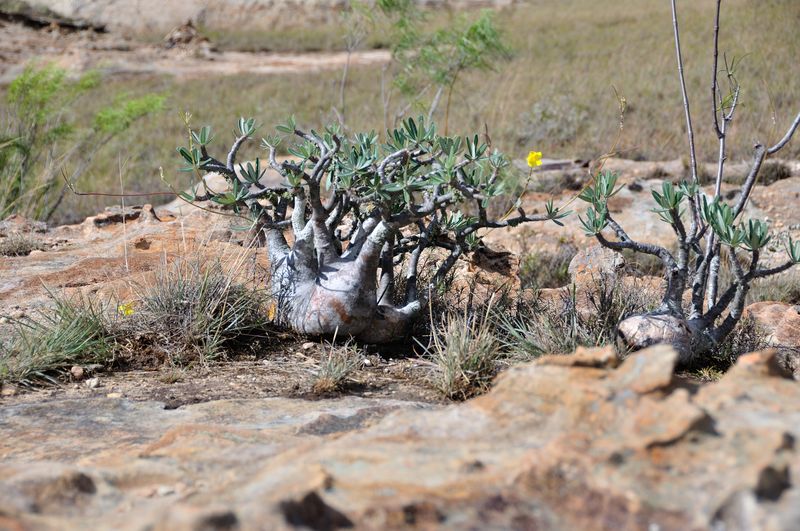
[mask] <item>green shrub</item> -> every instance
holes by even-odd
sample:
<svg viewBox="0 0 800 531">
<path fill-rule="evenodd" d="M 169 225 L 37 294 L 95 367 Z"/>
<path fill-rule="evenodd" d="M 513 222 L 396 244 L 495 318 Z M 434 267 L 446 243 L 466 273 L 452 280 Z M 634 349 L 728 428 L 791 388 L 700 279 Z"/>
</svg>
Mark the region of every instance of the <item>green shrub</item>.
<svg viewBox="0 0 800 531">
<path fill-rule="evenodd" d="M 161 96 L 149 95 L 139 98 L 119 98 L 115 104 L 97 111 L 90 127 L 78 127 L 74 120 L 81 104 L 81 98 L 99 87 L 101 78 L 97 72 L 91 72 L 75 80 L 69 78 L 65 70 L 50 65 L 41 67 L 30 66 L 10 84 L 6 95 L 7 119 L 0 129 L 0 220 L 14 212 L 33 218 L 47 220 L 53 215 L 60 204 L 67 189 L 62 180 L 62 174 L 73 182 L 86 172 L 98 151 L 113 138 L 127 129 L 137 120 L 162 108 L 164 100 Z"/>
</svg>

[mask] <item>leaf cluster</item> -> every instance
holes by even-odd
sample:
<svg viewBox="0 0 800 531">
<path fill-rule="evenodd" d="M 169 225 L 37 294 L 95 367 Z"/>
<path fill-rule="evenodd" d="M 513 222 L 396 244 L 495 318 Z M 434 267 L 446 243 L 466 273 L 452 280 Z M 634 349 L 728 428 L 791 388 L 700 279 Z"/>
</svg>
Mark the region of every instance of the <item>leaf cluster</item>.
<svg viewBox="0 0 800 531">
<path fill-rule="evenodd" d="M 280 202 L 296 194 L 311 181 L 316 168 L 325 153 L 336 153 L 320 175 L 320 182 L 330 193 L 344 197 L 353 208 L 354 215 L 360 219 L 370 215 L 377 209 L 385 216 L 423 217 L 437 209 L 472 202 L 478 210 L 487 208 L 491 201 L 506 192 L 505 179 L 510 163 L 502 154 L 491 148 L 477 136 L 443 136 L 422 117 L 405 119 L 399 127 L 387 132 L 385 141 L 381 141 L 374 131 L 345 136 L 338 125 L 327 126 L 324 130 L 305 133 L 298 130 L 296 120 L 292 117 L 276 127 L 280 135 L 262 138 L 262 148 L 273 152 L 279 143 L 286 141 L 288 151 L 296 160 L 281 163 L 279 170 L 285 176 L 281 187 L 267 189 L 260 183 L 268 165 L 262 158 L 238 166 L 237 179 L 230 179 L 231 190 L 208 197 L 212 202 L 239 210 L 247 208 L 260 214 L 264 198 L 273 210 Z M 207 156 L 206 148 L 214 139 L 209 127 L 191 132 L 192 146 L 176 148 L 185 163 L 183 170 L 199 173 L 217 168 L 213 159 Z M 456 232 L 463 232 L 480 221 L 481 216 L 456 211 L 443 216 L 438 230 Z M 239 119 L 236 136 L 249 138 L 257 130 L 253 119 Z M 565 216 L 550 204 L 550 213 L 555 220 Z M 187 201 L 196 201 L 198 196 L 190 192 L 183 195 Z"/>
<path fill-rule="evenodd" d="M 599 233 L 607 226 L 608 222 L 607 218 L 608 212 L 607 204 L 609 199 L 615 195 L 620 191 L 621 187 L 615 188 L 618 177 L 614 172 L 604 171 L 595 176 L 594 184 L 588 186 L 579 194 L 578 198 L 583 201 L 591 205 L 586 212 L 586 219 L 579 216 L 579 220 L 584 230 L 587 235 L 594 235 Z"/>
</svg>

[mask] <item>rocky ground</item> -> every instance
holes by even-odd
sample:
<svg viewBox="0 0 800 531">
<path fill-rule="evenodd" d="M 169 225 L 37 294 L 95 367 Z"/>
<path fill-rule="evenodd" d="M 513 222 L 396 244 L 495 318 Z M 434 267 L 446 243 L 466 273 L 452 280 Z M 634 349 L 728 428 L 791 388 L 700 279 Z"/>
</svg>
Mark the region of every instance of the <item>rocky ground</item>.
<svg viewBox="0 0 800 531">
<path fill-rule="evenodd" d="M 796 442 L 800 436 L 800 385 L 781 376 L 770 353 L 747 355 L 719 382 L 697 388 L 673 378 L 674 352 L 663 346 L 638 353 L 617 367 L 611 350 L 585 350 L 568 357 L 549 357 L 505 372 L 489 394 L 460 405 L 432 406 L 414 401 L 353 397 L 316 401 L 277 398 L 253 400 L 231 399 L 167 409 L 163 403 L 103 397 L 8 404 L 0 410 L 0 481 L 0 526 L 4 529 L 367 529 L 435 528 L 450 529 L 796 529 L 800 522 L 800 457 Z"/>
<path fill-rule="evenodd" d="M 243 74 L 270 74 L 306 72 L 342 68 L 348 59 L 346 53 L 252 53 L 237 51 L 218 51 L 209 43 L 201 39 L 170 45 L 168 31 L 164 31 L 165 41 L 149 42 L 120 33 L 107 33 L 84 29 L 77 30 L 55 23 L 43 26 L 33 26 L 0 17 L 0 84 L 6 84 L 15 79 L 31 60 L 54 64 L 76 74 L 95 69 L 112 76 L 146 76 L 167 75 L 182 79 L 197 79 L 213 76 Z M 349 57 L 352 65 L 380 64 L 389 60 L 389 52 L 384 50 L 357 51 Z M 179 22 L 176 32 L 182 30 Z"/>
<path fill-rule="evenodd" d="M 800 524 L 800 451 L 800 386 L 772 351 L 745 356 L 717 382 L 707 384 L 675 375 L 675 352 L 659 347 L 637 353 L 620 365 L 612 349 L 582 350 L 571 356 L 549 357 L 504 371 L 488 394 L 456 406 L 442 401 L 425 381 L 425 360 L 411 355 L 412 347 L 398 351 L 368 350 L 344 393 L 320 397 L 310 386 L 325 344 L 301 338 L 275 336 L 275 342 L 231 360 L 189 367 L 103 373 L 90 366 L 65 376 L 61 385 L 32 390 L 6 384 L 0 392 L 0 529 L 338 529 L 452 528 L 457 529 L 796 529 Z M 112 301 L 129 301 L 137 284 L 146 283 L 164 263 L 191 256 L 216 257 L 246 265 L 236 270 L 243 281 L 261 283 L 267 267 L 262 254 L 242 247 L 245 236 L 230 219 L 176 202 L 160 207 L 112 208 L 77 225 L 51 228 L 16 217 L 0 222 L 0 243 L 21 234 L 37 243 L 28 256 L 0 257 L 0 331 L 8 329 L 8 319 L 31 315 L 51 302 L 48 290 Z M 478 280 L 489 290 L 514 279 L 519 255 L 568 245 L 580 250 L 570 271 L 575 282 L 607 259 L 592 252 L 573 217 L 563 229 L 550 224 L 489 233 L 487 243 L 512 252 L 479 253 L 462 259 L 458 275 Z M 683 173 L 681 162 L 650 163 L 610 160 L 606 166 L 622 174 L 617 217 L 634 236 L 667 243 L 668 228 L 652 223 L 650 189 Z M 786 163 L 791 176 L 756 190 L 748 214 L 768 216 L 777 231 L 798 236 L 800 181 L 797 163 Z M 546 197 L 568 204 L 584 171 L 578 162 L 534 174 L 522 206 L 530 212 L 542 208 Z M 800 315 L 795 305 L 763 301 L 749 309 L 770 332 L 774 344 L 800 346 Z M 730 183 L 724 192 L 734 198 L 738 188 Z"/>
<path fill-rule="evenodd" d="M 114 31 L 138 32 L 152 30 L 165 31 L 190 19 L 212 29 L 269 31 L 277 26 L 297 26 L 301 24 L 310 26 L 337 21 L 338 14 L 347 4 L 347 0 L 219 0 L 211 2 L 207 0 L 186 0 L 179 2 L 166 2 L 162 0 L 106 0 L 102 2 L 83 0 L 2 0 L 12 6 L 28 5 L 30 10 L 48 13 L 52 16 L 79 21 Z M 516 0 L 418 0 L 421 6 L 452 9 L 479 7 L 498 7 L 512 4 Z"/>
</svg>

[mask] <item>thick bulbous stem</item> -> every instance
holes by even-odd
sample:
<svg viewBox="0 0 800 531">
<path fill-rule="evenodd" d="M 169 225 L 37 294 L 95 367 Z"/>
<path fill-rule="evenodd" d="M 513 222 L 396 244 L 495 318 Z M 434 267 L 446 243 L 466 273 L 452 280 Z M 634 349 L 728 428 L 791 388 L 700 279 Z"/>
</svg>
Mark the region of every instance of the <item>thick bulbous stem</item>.
<svg viewBox="0 0 800 531">
<path fill-rule="evenodd" d="M 366 327 L 374 317 L 377 304 L 377 296 L 375 282 L 375 270 L 370 277 L 354 262 L 339 261 L 322 266 L 315 278 L 298 283 L 294 289 L 294 297 L 290 302 L 289 325 L 297 332 L 312 335 L 333 335 L 357 336 Z"/>
<path fill-rule="evenodd" d="M 422 304 L 418 300 L 399 308 L 386 303 L 379 304 L 376 283 L 377 267 L 367 267 L 360 261 L 339 261 L 322 266 L 316 274 L 312 275 L 298 269 L 291 259 L 294 253 L 290 253 L 279 268 L 275 269 L 273 286 L 279 294 L 276 298 L 279 309 L 280 323 L 299 333 L 315 336 L 353 337 L 369 343 L 385 343 L 399 340 L 404 337 L 413 318 L 418 314 Z"/>
</svg>

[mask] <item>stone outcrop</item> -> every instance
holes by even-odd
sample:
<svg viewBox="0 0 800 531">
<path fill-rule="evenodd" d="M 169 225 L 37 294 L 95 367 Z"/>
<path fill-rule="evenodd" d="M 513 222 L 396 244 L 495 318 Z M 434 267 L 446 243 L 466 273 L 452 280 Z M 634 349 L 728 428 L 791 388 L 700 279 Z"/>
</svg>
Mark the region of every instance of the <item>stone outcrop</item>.
<svg viewBox="0 0 800 531">
<path fill-rule="evenodd" d="M 796 379 L 800 381 L 800 305 L 795 305 L 779 302 L 759 302 L 752 304 L 745 308 L 744 317 L 751 317 L 766 335 L 766 340 L 768 344 L 778 349 L 781 362 L 793 373 Z"/>
<path fill-rule="evenodd" d="M 24 6 L 27 11 L 44 12 L 56 17 L 117 30 L 148 31 L 165 31 L 190 19 L 214 30 L 269 31 L 277 27 L 308 25 L 336 22 L 338 15 L 348 4 L 347 0 L 307 0 L 299 1 L 251 0 L 184 0 L 180 2 L 166 2 L 159 0 L 108 0 L 101 2 L 86 0 L 25 0 L 10 3 Z M 514 0 L 424 0 L 417 3 L 435 8 L 445 4 L 460 7 L 486 7 L 510 5 Z"/>
<path fill-rule="evenodd" d="M 797 529 L 800 524 L 800 450 L 800 385 L 784 376 L 770 351 L 746 355 L 720 381 L 697 388 L 672 376 L 677 354 L 668 347 L 654 347 L 635 354 L 620 365 L 608 349 L 581 350 L 574 355 L 550 357 L 505 371 L 490 393 L 462 404 L 447 407 L 353 398 L 314 402 L 282 399 L 216 401 L 165 411 L 159 403 L 107 399 L 9 404 L 0 409 L 0 527 L 11 529 L 288 529 L 302 526 L 313 529 L 359 528 L 528 529 Z"/>
</svg>

